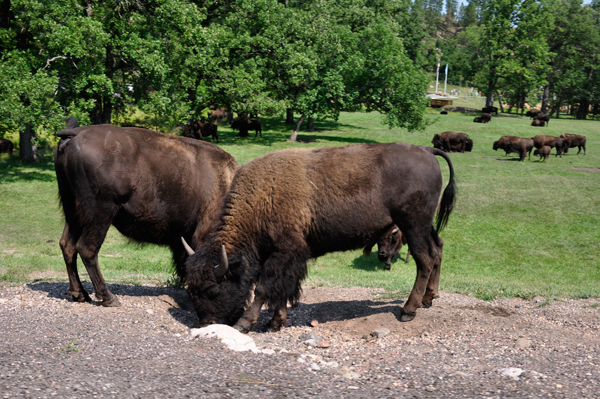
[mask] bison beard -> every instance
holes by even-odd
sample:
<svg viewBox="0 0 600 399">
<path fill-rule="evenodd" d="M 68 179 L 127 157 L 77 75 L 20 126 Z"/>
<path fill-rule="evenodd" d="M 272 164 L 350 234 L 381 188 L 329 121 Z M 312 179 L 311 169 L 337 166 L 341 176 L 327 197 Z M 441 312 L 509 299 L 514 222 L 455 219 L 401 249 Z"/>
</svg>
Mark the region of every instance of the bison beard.
<svg viewBox="0 0 600 399">
<path fill-rule="evenodd" d="M 125 128 L 109 125 L 96 125 L 61 131 L 56 135 L 61 138 L 55 151 L 55 167 L 61 201 L 65 217 L 65 228 L 60 242 L 70 281 L 69 294 L 74 301 L 89 301 L 90 297 L 82 286 L 77 270 L 77 254 L 79 254 L 90 276 L 98 299 L 105 306 L 118 306 L 119 302 L 106 285 L 98 266 L 98 253 L 111 224 L 127 237 L 137 241 L 170 246 L 178 275 L 185 279 L 184 262 L 187 256 L 180 239 L 181 235 L 196 245 L 218 218 L 220 204 L 237 168 L 237 164 L 231 156 L 214 145 L 191 139 L 166 135 L 142 128 Z"/>
<path fill-rule="evenodd" d="M 308 260 L 331 252 L 362 248 L 396 224 L 405 235 L 417 267 L 417 277 L 412 291 L 402 311 L 401 321 L 410 321 L 415 317 L 417 308 L 431 306 L 438 293 L 443 241 L 438 234 L 444 227 L 453 208 L 455 197 L 454 171 L 450 159 L 442 150 L 399 143 L 384 144 L 363 144 L 332 148 L 282 150 L 257 158 L 241 167 L 236 174 L 221 210 L 220 222 L 207 239 L 186 262 L 188 291 L 193 301 L 201 324 L 226 323 L 246 333 L 256 322 L 261 308 L 265 302 L 275 315 L 268 325 L 270 331 L 277 331 L 286 320 L 288 302 L 295 305 L 300 297 L 302 280 L 306 277 Z M 442 156 L 449 164 L 450 180 L 441 199 L 435 229 L 433 223 L 442 187 L 442 177 L 439 164 L 433 155 Z M 222 246 L 226 248 L 226 273 L 216 273 L 214 267 L 223 263 Z M 254 301 L 245 309 L 254 286 Z"/>
</svg>

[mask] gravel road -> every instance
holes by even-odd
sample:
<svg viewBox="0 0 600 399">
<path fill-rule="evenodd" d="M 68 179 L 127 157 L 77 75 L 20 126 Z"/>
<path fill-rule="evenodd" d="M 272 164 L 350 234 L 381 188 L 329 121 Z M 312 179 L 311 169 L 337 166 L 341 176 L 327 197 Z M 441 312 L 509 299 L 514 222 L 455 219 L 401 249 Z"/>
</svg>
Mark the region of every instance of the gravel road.
<svg viewBox="0 0 600 399">
<path fill-rule="evenodd" d="M 80 304 L 71 302 L 66 295 L 68 284 L 60 282 L 36 282 L 23 285 L 5 284 L 0 286 L 0 397 L 53 398 L 182 398 L 301 397 L 342 398 L 600 398 L 600 298 L 581 300 L 535 298 L 531 300 L 509 299 L 486 302 L 470 297 L 444 292 L 431 309 L 420 309 L 414 322 L 401 323 L 396 319 L 403 301 L 385 299 L 381 291 L 359 288 L 305 287 L 301 304 L 290 311 L 287 326 L 279 334 L 260 331 L 269 319 L 264 311 L 255 329 L 249 333 L 262 353 L 236 352 L 228 349 L 217 339 L 189 338 L 191 328 L 196 328 L 197 319 L 183 290 L 147 286 L 109 285 L 123 305 L 119 308 L 102 308 L 98 302 Z"/>
</svg>

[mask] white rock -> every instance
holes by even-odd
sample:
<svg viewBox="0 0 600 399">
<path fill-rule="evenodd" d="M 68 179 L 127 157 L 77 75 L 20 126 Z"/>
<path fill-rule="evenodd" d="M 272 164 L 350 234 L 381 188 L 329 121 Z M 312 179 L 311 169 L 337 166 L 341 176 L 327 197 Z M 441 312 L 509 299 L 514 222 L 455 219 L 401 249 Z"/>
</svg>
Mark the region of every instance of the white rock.
<svg viewBox="0 0 600 399">
<path fill-rule="evenodd" d="M 213 337 L 220 338 L 223 343 L 227 345 L 229 349 L 236 351 L 246 351 L 250 350 L 255 353 L 260 352 L 256 346 L 252 338 L 227 325 L 217 324 L 213 324 L 206 327 L 191 330 L 189 339 L 193 339 L 197 337 L 205 337 L 209 338 Z"/>
<path fill-rule="evenodd" d="M 510 377 L 516 380 L 518 380 L 520 375 L 525 371 L 519 368 L 506 368 L 504 369 L 500 369 L 499 372 L 502 376 L 505 376 Z"/>
</svg>

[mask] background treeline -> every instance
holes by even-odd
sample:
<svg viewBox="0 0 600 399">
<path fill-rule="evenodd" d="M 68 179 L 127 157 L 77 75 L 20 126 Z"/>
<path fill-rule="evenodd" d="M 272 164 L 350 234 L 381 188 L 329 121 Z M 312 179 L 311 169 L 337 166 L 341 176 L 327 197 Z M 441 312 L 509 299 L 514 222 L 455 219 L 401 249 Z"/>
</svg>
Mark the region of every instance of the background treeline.
<svg viewBox="0 0 600 399">
<path fill-rule="evenodd" d="M 222 107 L 239 114 L 279 115 L 297 113 L 296 129 L 308 118 L 337 118 L 341 111 L 365 110 L 382 112 L 384 124 L 418 131 L 425 126 L 424 113 L 428 101 L 423 97 L 438 63 L 450 64 L 449 82 L 474 86 L 487 97 L 488 106 L 495 100 L 521 110 L 530 97 L 540 95 L 543 111 L 557 115 L 562 106 L 570 106 L 580 120 L 600 109 L 599 90 L 600 0 L 584 5 L 579 0 L 475 0 L 459 5 L 457 0 L 247 0 L 200 1 L 184 0 L 116 0 L 94 1 L 54 0 L 1 0 L 0 5 L 0 136 L 11 130 L 20 132 L 21 157 L 32 160 L 36 132 L 62 130 L 66 116 L 75 116 L 83 125 L 116 122 L 131 123 L 134 109 L 149 115 L 156 130 L 168 131 L 190 119 L 203 116 L 209 107 Z"/>
</svg>

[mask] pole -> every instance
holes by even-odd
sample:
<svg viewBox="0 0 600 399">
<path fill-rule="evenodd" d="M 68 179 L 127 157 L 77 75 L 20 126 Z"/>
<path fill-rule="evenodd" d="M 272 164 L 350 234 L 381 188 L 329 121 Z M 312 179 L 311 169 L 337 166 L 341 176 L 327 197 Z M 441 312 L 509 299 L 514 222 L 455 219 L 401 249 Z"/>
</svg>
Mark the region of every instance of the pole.
<svg viewBox="0 0 600 399">
<path fill-rule="evenodd" d="M 439 69 L 440 65 L 439 59 L 438 61 L 436 75 L 436 85 L 435 94 L 437 94 L 438 90 L 439 73 Z"/>
<path fill-rule="evenodd" d="M 444 92 L 444 96 L 446 93 L 447 80 L 448 70 L 448 65 L 447 63 L 445 70 L 445 77 Z"/>
</svg>

